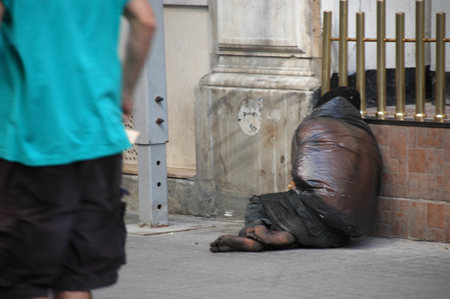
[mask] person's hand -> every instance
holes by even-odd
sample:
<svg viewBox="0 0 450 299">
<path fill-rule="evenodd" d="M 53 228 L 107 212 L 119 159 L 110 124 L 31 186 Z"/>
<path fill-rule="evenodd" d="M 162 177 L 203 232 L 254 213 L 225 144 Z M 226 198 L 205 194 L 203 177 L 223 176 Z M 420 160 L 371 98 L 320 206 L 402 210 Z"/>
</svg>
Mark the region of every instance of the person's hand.
<svg viewBox="0 0 450 299">
<path fill-rule="evenodd" d="M 122 105 L 123 117 L 124 121 L 125 121 L 129 119 L 132 113 L 132 109 L 133 105 L 132 97 L 129 95 L 123 95 L 122 98 Z"/>
</svg>

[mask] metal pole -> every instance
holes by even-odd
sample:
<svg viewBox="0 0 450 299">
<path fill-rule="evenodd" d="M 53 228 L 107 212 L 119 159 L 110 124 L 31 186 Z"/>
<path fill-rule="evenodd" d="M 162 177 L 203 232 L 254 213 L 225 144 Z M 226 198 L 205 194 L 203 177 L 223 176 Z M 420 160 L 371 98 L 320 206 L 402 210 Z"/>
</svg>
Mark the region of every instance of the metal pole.
<svg viewBox="0 0 450 299">
<path fill-rule="evenodd" d="M 365 47 L 364 43 L 365 31 L 365 16 L 364 12 L 356 12 L 356 46 L 357 50 L 356 67 L 357 68 L 356 73 L 356 87 L 360 94 L 361 98 L 361 110 L 360 112 L 362 117 L 366 116 L 367 113 L 366 108 L 366 96 L 365 89 L 366 91 L 365 74 Z"/>
<path fill-rule="evenodd" d="M 445 41 L 444 43 L 445 35 L 445 13 L 441 12 L 436 14 L 436 78 L 436 103 L 435 101 L 436 114 L 434 117 L 435 121 L 443 122 L 446 118 L 445 111 Z"/>
<path fill-rule="evenodd" d="M 134 113 L 135 128 L 142 133 L 137 142 L 138 158 L 139 212 L 141 224 L 151 227 L 168 226 L 167 174 L 166 161 L 166 143 L 168 139 L 166 84 L 163 8 L 163 0 L 150 0 L 158 25 L 153 41 L 151 52 L 145 64 L 140 84 L 136 92 L 143 100 L 135 100 Z"/>
<path fill-rule="evenodd" d="M 347 42 L 348 28 L 348 4 L 347 0 L 340 0 L 340 9 L 339 14 L 340 12 L 339 33 L 339 86 L 348 86 L 348 68 L 347 64 L 348 46 Z"/>
<path fill-rule="evenodd" d="M 416 3 L 416 113 L 414 117 L 416 121 L 423 121 L 426 116 L 425 109 L 425 67 L 424 34 L 425 4 L 423 0 L 417 0 Z"/>
<path fill-rule="evenodd" d="M 386 108 L 386 62 L 385 33 L 385 4 L 384 0 L 378 0 L 377 3 L 377 108 L 376 117 L 382 119 L 387 115 Z"/>
<path fill-rule="evenodd" d="M 323 54 L 322 61 L 322 85 L 321 94 L 323 94 L 330 90 L 330 76 L 331 54 L 331 39 L 332 17 L 332 11 L 324 11 L 323 16 L 323 31 L 322 56 Z"/>
<path fill-rule="evenodd" d="M 405 15 L 402 11 L 396 14 L 396 111 L 395 118 L 399 120 L 403 120 L 406 115 L 405 110 L 405 64 L 404 51 L 405 53 L 404 44 L 404 35 Z"/>
</svg>

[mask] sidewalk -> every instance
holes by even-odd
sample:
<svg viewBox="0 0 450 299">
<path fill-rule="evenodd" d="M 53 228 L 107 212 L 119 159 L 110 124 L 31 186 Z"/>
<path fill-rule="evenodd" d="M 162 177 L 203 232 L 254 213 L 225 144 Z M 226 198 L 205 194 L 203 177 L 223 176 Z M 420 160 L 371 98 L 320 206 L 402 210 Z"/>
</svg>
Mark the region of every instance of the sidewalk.
<svg viewBox="0 0 450 299">
<path fill-rule="evenodd" d="M 168 228 L 154 230 L 137 228 L 138 215 L 128 214 L 127 264 L 121 269 L 119 282 L 112 287 L 94 291 L 93 299 L 141 299 L 154 298 L 163 299 L 186 298 L 326 298 L 450 298 L 450 244 L 370 237 L 365 237 L 353 240 L 347 247 L 335 249 L 301 249 L 252 253 L 238 252 L 213 254 L 209 250 L 209 243 L 224 234 L 236 234 L 244 223 L 237 221 L 222 221 L 185 216 L 171 215 Z"/>
</svg>

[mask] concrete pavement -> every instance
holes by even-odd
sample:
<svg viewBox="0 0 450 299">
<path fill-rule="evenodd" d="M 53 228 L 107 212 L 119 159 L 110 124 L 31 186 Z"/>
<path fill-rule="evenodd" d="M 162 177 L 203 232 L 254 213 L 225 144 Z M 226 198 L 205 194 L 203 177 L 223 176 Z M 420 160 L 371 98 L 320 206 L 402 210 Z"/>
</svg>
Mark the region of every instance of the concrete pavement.
<svg viewBox="0 0 450 299">
<path fill-rule="evenodd" d="M 127 243 L 127 255 L 128 263 L 121 269 L 119 282 L 112 287 L 93 291 L 94 299 L 140 299 L 155 298 L 162 299 L 185 298 L 382 298 L 450 298 L 450 244 L 379 238 L 366 236 L 352 241 L 347 247 L 335 249 L 301 249 L 252 253 L 238 252 L 213 254 L 209 250 L 209 243 L 222 234 L 236 234 L 243 225 L 241 221 L 230 221 L 203 219 L 190 216 L 170 216 L 169 228 L 152 233 L 152 230 L 136 229 L 137 215 L 128 213 L 127 218 L 129 233 Z"/>
</svg>

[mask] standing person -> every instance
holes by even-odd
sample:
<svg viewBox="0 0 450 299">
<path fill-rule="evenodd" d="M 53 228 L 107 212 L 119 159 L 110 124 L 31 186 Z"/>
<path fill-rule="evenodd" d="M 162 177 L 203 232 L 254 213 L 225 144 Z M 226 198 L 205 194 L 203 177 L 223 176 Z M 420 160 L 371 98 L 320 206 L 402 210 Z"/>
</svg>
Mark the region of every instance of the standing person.
<svg viewBox="0 0 450 299">
<path fill-rule="evenodd" d="M 122 122 L 123 115 L 131 114 L 132 92 L 148 51 L 156 24 L 151 7 L 145 0 L 0 0 L 0 298 L 47 298 L 49 290 L 53 290 L 54 298 L 91 298 L 90 290 L 116 283 L 118 269 L 125 261 L 124 248 L 126 232 L 123 220 L 124 204 L 121 200 L 121 152 L 129 146 Z M 129 20 L 130 29 L 122 68 L 118 56 L 118 43 L 120 20 L 122 14 Z"/>
</svg>

